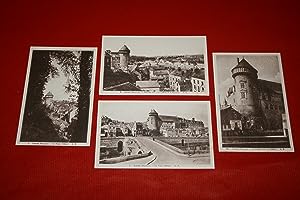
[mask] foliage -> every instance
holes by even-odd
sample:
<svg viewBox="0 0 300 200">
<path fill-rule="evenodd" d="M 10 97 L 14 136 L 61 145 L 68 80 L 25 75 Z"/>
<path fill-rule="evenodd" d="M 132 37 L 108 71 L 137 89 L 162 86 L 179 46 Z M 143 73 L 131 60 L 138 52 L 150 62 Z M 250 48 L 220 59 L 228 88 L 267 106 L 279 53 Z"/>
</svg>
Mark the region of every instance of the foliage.
<svg viewBox="0 0 300 200">
<path fill-rule="evenodd" d="M 49 81 L 49 79 L 57 74 L 57 69 L 52 66 L 49 55 L 49 51 L 33 51 L 32 56 L 31 69 L 29 77 L 26 100 L 25 108 L 24 113 L 22 131 L 20 141 L 25 142 L 31 141 L 32 142 L 38 141 L 47 142 L 55 141 L 59 140 L 57 135 L 57 131 L 51 120 L 46 113 L 46 107 L 42 104 L 43 96 L 43 92 L 45 88 L 45 84 Z"/>
<path fill-rule="evenodd" d="M 51 120 L 48 115 L 49 111 L 43 103 L 43 99 L 45 86 L 51 78 L 59 75 L 58 72 L 59 70 L 57 66 L 60 66 L 61 70 L 68 79 L 65 88 L 67 93 L 76 93 L 78 97 L 77 101 L 78 109 L 77 119 L 74 119 L 67 129 L 69 138 L 71 136 L 71 142 L 86 142 L 87 138 L 88 117 L 89 117 L 90 91 L 92 71 L 92 65 L 93 51 L 87 51 L 78 52 L 74 51 L 46 51 L 41 50 L 37 51 L 33 51 L 32 58 L 31 68 L 28 86 L 21 138 L 21 141 L 27 141 L 58 142 L 63 140 L 59 136 L 58 129 Z M 53 65 L 55 61 L 58 65 Z"/>
<path fill-rule="evenodd" d="M 128 82 L 135 84 L 135 83 L 138 79 L 136 75 L 132 74 L 126 73 L 120 70 L 115 72 L 114 72 L 110 69 L 108 69 L 104 71 L 104 88 L 116 85 L 123 83 Z"/>
</svg>

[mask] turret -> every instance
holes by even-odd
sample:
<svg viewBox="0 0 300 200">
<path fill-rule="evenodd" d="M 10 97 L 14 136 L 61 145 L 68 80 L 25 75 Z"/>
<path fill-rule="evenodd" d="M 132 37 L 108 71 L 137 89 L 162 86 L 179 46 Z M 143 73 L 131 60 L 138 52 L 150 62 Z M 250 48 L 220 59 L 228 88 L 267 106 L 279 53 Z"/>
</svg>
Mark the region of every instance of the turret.
<svg viewBox="0 0 300 200">
<path fill-rule="evenodd" d="M 157 112 L 153 109 L 149 112 L 149 114 L 148 118 L 147 123 L 149 130 L 154 131 L 159 131 L 160 129 L 161 123 L 161 119 L 159 117 Z"/>
<path fill-rule="evenodd" d="M 125 45 L 118 51 L 120 58 L 120 68 L 124 70 L 127 70 L 129 62 L 130 56 L 130 49 Z"/>
<path fill-rule="evenodd" d="M 49 106 L 52 101 L 54 96 L 54 95 L 49 91 L 44 97 L 45 104 L 48 106 L 48 104 Z"/>
<path fill-rule="evenodd" d="M 258 100 L 258 96 L 256 86 L 258 76 L 257 75 L 258 71 L 250 64 L 243 58 L 240 62 L 238 57 L 237 60 L 237 65 L 231 70 L 234 81 L 236 95 L 236 109 L 243 115 L 255 115 L 257 112 Z"/>
</svg>

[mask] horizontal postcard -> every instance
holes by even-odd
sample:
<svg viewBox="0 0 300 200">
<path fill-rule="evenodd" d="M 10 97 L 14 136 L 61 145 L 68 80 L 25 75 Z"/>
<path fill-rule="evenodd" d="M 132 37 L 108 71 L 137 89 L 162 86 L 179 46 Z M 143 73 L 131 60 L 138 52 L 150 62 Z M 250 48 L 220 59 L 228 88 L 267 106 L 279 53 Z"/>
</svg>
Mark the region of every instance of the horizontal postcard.
<svg viewBox="0 0 300 200">
<path fill-rule="evenodd" d="M 199 102 L 193 101 L 101 101 L 98 105 L 98 127 L 96 139 L 95 168 L 145 168 L 158 169 L 162 168 L 181 169 L 214 169 L 214 160 L 211 128 L 210 107 L 210 102 L 206 101 Z"/>
<path fill-rule="evenodd" d="M 92 113 L 95 76 L 95 69 L 97 48 L 71 47 L 31 47 L 28 63 L 26 79 L 23 96 L 23 99 L 16 142 L 17 145 L 38 145 L 61 146 L 89 146 L 90 142 L 90 136 Z"/>
<path fill-rule="evenodd" d="M 207 61 L 207 49 L 205 36 L 102 36 L 102 42 L 101 63 L 100 94 L 109 95 L 113 94 L 122 95 L 129 95 L 131 94 L 138 95 L 209 95 Z"/>
<path fill-rule="evenodd" d="M 272 151 L 279 152 L 294 152 L 287 102 L 282 67 L 281 58 L 279 53 L 213 53 L 214 63 L 216 107 L 218 130 L 219 151 L 262 152 L 268 152 Z"/>
</svg>

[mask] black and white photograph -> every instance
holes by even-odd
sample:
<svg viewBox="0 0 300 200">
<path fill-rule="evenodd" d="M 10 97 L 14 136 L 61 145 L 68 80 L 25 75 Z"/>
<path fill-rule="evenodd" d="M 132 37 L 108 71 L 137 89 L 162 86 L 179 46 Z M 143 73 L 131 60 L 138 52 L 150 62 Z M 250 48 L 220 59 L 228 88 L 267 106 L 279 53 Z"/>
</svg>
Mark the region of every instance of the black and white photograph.
<svg viewBox="0 0 300 200">
<path fill-rule="evenodd" d="M 16 142 L 17 145 L 38 145 L 61 146 L 89 146 L 90 142 L 91 120 L 92 114 L 95 74 L 96 56 L 97 48 L 79 47 L 31 47 L 29 57 L 21 111 Z"/>
<path fill-rule="evenodd" d="M 211 129 L 210 106 L 210 102 L 206 101 L 111 101 L 105 100 L 98 103 L 98 111 L 95 162 L 95 168 L 149 168 L 154 169 L 158 168 L 185 169 L 214 169 L 214 161 Z"/>
<path fill-rule="evenodd" d="M 218 131 L 219 151 L 233 151 L 250 152 L 255 151 L 268 152 L 272 151 L 279 152 L 293 152 L 294 150 L 288 110 L 281 59 L 280 53 L 213 53 L 214 60 L 215 88 L 216 108 Z"/>
<path fill-rule="evenodd" d="M 145 95 L 149 94 L 154 95 L 209 95 L 207 61 L 207 49 L 205 36 L 102 36 L 101 71 L 99 93 L 105 95 L 110 95 L 114 94 L 121 95 Z"/>
</svg>

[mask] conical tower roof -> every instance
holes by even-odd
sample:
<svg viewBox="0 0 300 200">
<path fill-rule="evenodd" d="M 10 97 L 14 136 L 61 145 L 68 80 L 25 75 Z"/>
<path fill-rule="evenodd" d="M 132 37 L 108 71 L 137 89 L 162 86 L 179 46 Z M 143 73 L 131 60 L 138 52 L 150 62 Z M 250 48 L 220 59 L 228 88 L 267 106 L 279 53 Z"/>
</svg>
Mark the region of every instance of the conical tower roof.
<svg viewBox="0 0 300 200">
<path fill-rule="evenodd" d="M 240 74 L 247 74 L 251 76 L 252 77 L 253 77 L 257 78 L 257 74 L 258 72 L 247 60 L 243 58 L 240 62 L 238 58 L 238 63 L 235 67 L 234 66 L 231 70 L 233 78 L 237 75 Z"/>
<path fill-rule="evenodd" d="M 50 91 L 44 96 L 47 97 L 54 97 L 54 96 Z"/>
<path fill-rule="evenodd" d="M 150 115 L 158 115 L 158 113 L 153 109 L 152 108 L 149 114 Z"/>
<path fill-rule="evenodd" d="M 233 68 L 232 68 L 231 72 L 232 71 L 236 68 L 242 68 L 240 67 L 247 68 L 252 71 L 257 72 L 257 71 L 248 61 L 243 58 L 241 61 L 239 61 L 237 65 Z"/>
<path fill-rule="evenodd" d="M 123 45 L 119 50 L 119 51 L 126 52 L 130 52 L 130 49 L 125 45 Z"/>
</svg>

